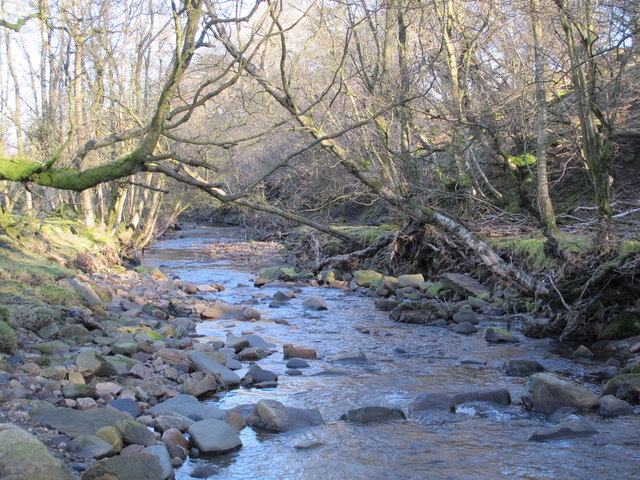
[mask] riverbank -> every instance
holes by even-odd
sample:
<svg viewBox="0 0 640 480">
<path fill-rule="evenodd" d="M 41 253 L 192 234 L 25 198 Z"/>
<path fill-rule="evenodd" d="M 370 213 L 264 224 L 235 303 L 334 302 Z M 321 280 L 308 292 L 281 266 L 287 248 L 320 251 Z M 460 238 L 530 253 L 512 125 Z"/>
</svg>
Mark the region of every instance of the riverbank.
<svg viewBox="0 0 640 480">
<path fill-rule="evenodd" d="M 343 429 L 340 413 L 354 425 L 375 425 L 423 436 L 422 427 L 466 422 L 471 407 L 486 415 L 512 415 L 508 428 L 529 409 L 545 417 L 569 406 L 552 421 L 528 419 L 523 441 L 594 438 L 614 444 L 626 441 L 626 432 L 637 418 L 630 405 L 602 395 L 601 381 L 590 376 L 597 371 L 610 376 L 634 367 L 633 339 L 616 345 L 627 348 L 625 354 L 595 352 L 609 357 L 596 360 L 578 356 L 573 361 L 534 351 L 517 329 L 504 332 L 492 297 L 440 298 L 431 298 L 452 313 L 421 326 L 391 322 L 367 309 L 368 295 L 380 296 L 379 287 L 372 290 L 361 273 L 352 272 L 349 280 L 328 277 L 300 282 L 290 269 L 263 270 L 260 290 L 239 281 L 252 276 L 227 269 L 236 247 L 192 245 L 187 237 L 174 248 L 183 255 L 191 248 L 198 265 L 188 266 L 184 256 L 165 268 L 197 279 L 217 277 L 215 282 L 191 282 L 170 278 L 153 266 L 78 276 L 70 285 L 89 310 L 70 309 L 54 328 L 31 331 L 18 354 L 4 357 L 2 420 L 29 429 L 62 464 L 39 450 L 36 456 L 32 439 L 23 442 L 31 462 L 20 461 L 20 478 L 40 478 L 43 467 L 60 469 L 53 478 L 68 478 L 61 471 L 87 479 L 115 472 L 116 478 L 170 478 L 177 467 L 178 477 L 225 475 L 224 465 L 241 457 L 223 453 L 249 448 L 246 425 L 256 432 L 301 431 L 303 436 L 284 436 L 287 448 L 327 456 L 344 442 L 334 435 Z M 416 305 L 433 285 L 425 288 L 415 275 L 389 287 L 395 296 L 408 295 L 403 305 Z M 245 258 L 265 257 L 278 264 L 274 247 L 248 242 L 239 247 Z M 634 401 L 632 377 L 624 377 L 610 384 L 609 390 Z M 15 448 L 10 455 L 0 455 L 3 473 L 11 478 L 12 459 L 24 459 Z M 350 388 L 362 398 L 339 401 L 336 392 Z M 351 467 L 351 478 L 365 478 L 366 466 Z M 556 375 L 522 376 L 546 367 Z M 207 450 L 223 461 L 198 461 Z M 559 379 L 557 375 L 581 380 L 582 386 Z M 467 321 L 476 331 L 455 331 Z M 251 448 L 268 451 L 269 440 Z M 382 402 L 373 389 L 391 394 Z M 552 429 L 559 419 L 575 422 Z M 324 281 L 329 288 L 303 287 Z M 404 320 L 416 315 L 403 308 Z M 214 402 L 202 402 L 193 397 L 214 398 Z M 418 390 L 408 388 L 407 383 L 419 384 Z M 299 396 L 310 389 L 310 399 Z M 31 466 L 34 477 L 24 476 Z M 17 433 L 3 426 L 9 436 Z M 553 391 L 552 400 L 542 394 Z"/>
</svg>

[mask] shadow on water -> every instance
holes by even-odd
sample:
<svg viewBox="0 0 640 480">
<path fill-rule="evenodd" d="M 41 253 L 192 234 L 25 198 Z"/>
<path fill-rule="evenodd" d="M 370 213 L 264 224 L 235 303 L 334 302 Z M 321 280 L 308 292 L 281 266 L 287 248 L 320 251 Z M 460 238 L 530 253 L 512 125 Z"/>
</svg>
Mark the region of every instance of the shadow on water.
<svg viewBox="0 0 640 480">
<path fill-rule="evenodd" d="M 384 312 L 377 311 L 369 298 L 333 289 L 304 287 L 286 307 L 268 308 L 273 295 L 283 287 L 252 288 L 252 272 L 235 264 L 233 258 L 213 259 L 200 248 L 213 240 L 232 242 L 243 236 L 238 228 L 208 228 L 180 232 L 185 236 L 166 239 L 148 250 L 145 262 L 192 283 L 221 283 L 227 290 L 208 296 L 232 303 L 253 303 L 264 315 L 259 322 L 224 320 L 200 323 L 197 332 L 212 339 L 224 339 L 227 333 L 239 334 L 250 331 L 277 345 L 278 351 L 258 364 L 279 374 L 279 387 L 264 390 L 238 389 L 225 393 L 213 402 L 223 409 L 268 398 L 294 407 L 319 407 L 326 425 L 282 433 L 257 432 L 248 427 L 240 433 L 244 447 L 230 454 L 188 459 L 175 477 L 186 480 L 197 465 L 212 464 L 221 469 L 213 478 L 228 479 L 406 479 L 427 478 L 450 479 L 636 479 L 640 470 L 640 422 L 637 416 L 605 420 L 594 414 L 588 416 L 600 433 L 591 437 L 541 443 L 526 441 L 531 432 L 552 424 L 549 417 L 527 413 L 518 404 L 505 407 L 482 404 L 463 405 L 456 414 L 411 418 L 407 421 L 360 425 L 337 420 L 348 409 L 374 404 L 407 410 L 412 398 L 424 392 L 455 393 L 477 389 L 507 388 L 516 404 L 522 393 L 524 379 L 506 376 L 500 371 L 503 361 L 510 358 L 529 358 L 539 361 L 547 370 L 588 382 L 596 392 L 600 388 L 594 372 L 603 365 L 594 360 L 576 361 L 569 356 L 567 347 L 547 339 L 534 340 L 521 337 L 520 344 L 490 345 L 479 335 L 461 336 L 442 328 L 393 323 Z M 319 358 L 300 376 L 287 376 L 282 343 L 300 343 L 317 348 Z M 342 350 L 362 350 L 370 360 L 365 365 L 333 365 L 326 360 Z M 322 296 L 330 307 L 326 312 L 310 312 L 301 305 L 304 298 Z M 307 441 L 319 441 L 321 445 L 304 451 L 293 447 Z M 276 319 L 286 320 L 290 325 L 275 323 Z"/>
</svg>

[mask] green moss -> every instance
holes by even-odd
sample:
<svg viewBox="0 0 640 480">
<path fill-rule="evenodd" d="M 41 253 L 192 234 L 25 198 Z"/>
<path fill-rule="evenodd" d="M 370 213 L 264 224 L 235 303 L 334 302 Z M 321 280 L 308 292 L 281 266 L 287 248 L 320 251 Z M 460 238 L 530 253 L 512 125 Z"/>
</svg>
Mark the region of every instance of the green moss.
<svg viewBox="0 0 640 480">
<path fill-rule="evenodd" d="M 623 240 L 620 244 L 619 251 L 619 256 L 621 257 L 628 254 L 640 252 L 640 241 L 627 240 Z"/>
<path fill-rule="evenodd" d="M 542 233 L 536 232 L 536 233 L 525 235 L 485 238 L 485 241 L 493 248 L 500 252 L 505 252 L 509 255 L 525 263 L 528 269 L 532 271 L 536 271 L 552 269 L 557 270 L 562 270 L 564 266 L 560 260 L 554 257 L 547 256 L 544 251 L 546 240 Z M 561 249 L 566 252 L 571 253 L 578 257 L 591 249 L 591 238 L 588 236 L 582 236 L 559 233 L 556 238 Z"/>
<path fill-rule="evenodd" d="M 0 321 L 0 353 L 6 353 L 10 354 L 15 352 L 17 349 L 17 341 L 16 334 L 12 327 L 8 325 L 5 321 Z"/>
<path fill-rule="evenodd" d="M 11 318 L 11 312 L 6 306 L 2 305 L 0 305 L 0 321 L 4 322 L 9 323 Z"/>
<path fill-rule="evenodd" d="M 620 386 L 621 386 L 626 382 L 640 377 L 640 374 L 628 373 L 630 374 L 624 374 L 618 375 L 610 379 L 605 385 L 603 389 L 603 394 L 615 394 Z"/>
<path fill-rule="evenodd" d="M 526 153 L 520 156 L 508 156 L 508 160 L 509 164 L 516 168 L 524 168 L 528 167 L 535 165 L 536 161 L 535 156 L 529 153 Z"/>
<path fill-rule="evenodd" d="M 333 226 L 337 230 L 346 233 L 358 239 L 365 244 L 372 244 L 379 238 L 391 232 L 396 232 L 399 228 L 397 225 L 387 224 L 376 226 L 368 226 L 364 225 L 356 226 Z"/>
<path fill-rule="evenodd" d="M 636 366 L 631 366 L 620 369 L 619 374 L 620 375 L 627 374 L 640 375 L 640 365 L 634 365 Z"/>
<path fill-rule="evenodd" d="M 383 276 L 382 274 L 376 271 L 372 270 L 356 270 L 352 272 L 354 279 L 358 286 L 367 288 L 372 286 L 376 280 L 380 285 L 382 284 Z"/>
<path fill-rule="evenodd" d="M 427 293 L 432 297 L 435 298 L 440 296 L 445 295 L 451 292 L 451 290 L 448 286 L 441 282 L 436 282 L 427 289 Z"/>
<path fill-rule="evenodd" d="M 626 312 L 618 315 L 606 326 L 602 333 L 601 337 L 605 339 L 616 339 L 625 338 L 640 334 L 640 318 L 637 314 Z"/>
</svg>

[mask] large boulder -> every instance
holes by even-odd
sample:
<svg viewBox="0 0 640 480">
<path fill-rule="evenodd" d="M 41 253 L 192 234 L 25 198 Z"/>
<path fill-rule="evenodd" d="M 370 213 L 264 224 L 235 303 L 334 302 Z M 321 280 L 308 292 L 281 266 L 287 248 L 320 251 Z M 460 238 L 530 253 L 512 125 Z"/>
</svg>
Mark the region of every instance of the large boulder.
<svg viewBox="0 0 640 480">
<path fill-rule="evenodd" d="M 324 421 L 318 409 L 308 409 L 288 407 L 274 400 L 260 400 L 247 419 L 249 425 L 272 431 L 283 432 L 304 427 L 323 424 Z"/>
<path fill-rule="evenodd" d="M 194 444 L 204 453 L 222 453 L 236 450 L 242 446 L 242 442 L 236 431 L 228 424 L 220 420 L 212 419 L 205 419 L 191 425 L 188 429 L 189 434 Z"/>
<path fill-rule="evenodd" d="M 529 378 L 525 384 L 522 400 L 526 408 L 543 413 L 552 413 L 563 407 L 570 407 L 580 410 L 590 410 L 598 406 L 599 402 L 598 396 L 590 390 L 582 386 L 548 373 L 537 373 Z"/>
<path fill-rule="evenodd" d="M 207 373 L 218 374 L 223 382 L 228 385 L 240 385 L 240 377 L 230 369 L 214 360 L 204 353 L 197 351 L 189 351 L 189 358 L 194 367 L 198 370 L 206 374 Z"/>
<path fill-rule="evenodd" d="M 10 424 L 0 424 L 0 477 L 4 480 L 73 480 L 74 476 L 64 465 L 62 461 L 54 457 L 49 451 L 46 446 L 35 437 L 18 427 Z"/>
</svg>

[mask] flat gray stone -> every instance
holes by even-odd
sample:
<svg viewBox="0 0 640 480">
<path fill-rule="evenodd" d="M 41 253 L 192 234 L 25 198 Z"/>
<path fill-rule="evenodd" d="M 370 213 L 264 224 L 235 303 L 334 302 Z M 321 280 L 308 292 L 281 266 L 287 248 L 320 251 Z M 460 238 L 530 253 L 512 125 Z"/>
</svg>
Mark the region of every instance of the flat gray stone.
<svg viewBox="0 0 640 480">
<path fill-rule="evenodd" d="M 485 330 L 484 338 L 487 342 L 492 343 L 516 343 L 520 340 L 512 333 L 506 330 L 500 328 L 494 327 L 490 327 Z"/>
<path fill-rule="evenodd" d="M 509 391 L 505 389 L 492 389 L 490 390 L 477 390 L 455 394 L 453 397 L 453 404 L 456 406 L 464 403 L 477 402 L 484 402 L 493 403 L 501 405 L 511 405 L 511 399 Z"/>
<path fill-rule="evenodd" d="M 545 370 L 543 366 L 536 361 L 525 359 L 509 359 L 504 362 L 502 369 L 505 374 L 511 376 L 527 377 Z"/>
<path fill-rule="evenodd" d="M 413 415 L 424 411 L 433 410 L 440 410 L 446 412 L 455 412 L 455 406 L 452 397 L 439 393 L 424 393 L 414 398 L 409 405 L 409 412 Z"/>
<path fill-rule="evenodd" d="M 229 425 L 221 420 L 211 419 L 207 419 L 192 424 L 188 429 L 189 434 L 193 442 L 201 452 L 208 453 L 222 453 L 236 450 L 242 446 L 242 442 L 236 431 Z"/>
<path fill-rule="evenodd" d="M 305 299 L 302 303 L 302 305 L 308 308 L 319 311 L 326 310 L 329 308 L 325 300 L 319 297 L 312 297 Z"/>
<path fill-rule="evenodd" d="M 93 458 L 100 459 L 112 455 L 114 452 L 114 447 L 109 443 L 94 435 L 80 435 L 72 440 L 69 444 L 69 448 L 75 453 L 75 455 L 81 458 Z"/>
<path fill-rule="evenodd" d="M 465 322 L 472 323 L 470 324 L 476 325 L 480 323 L 481 316 L 471 310 L 463 310 L 454 314 L 452 318 L 455 323 L 459 324 Z"/>
<path fill-rule="evenodd" d="M 324 421 L 318 409 L 305 409 L 285 406 L 281 403 L 274 400 L 260 400 L 256 405 L 255 409 L 251 412 L 247 420 L 249 425 L 272 431 L 282 432 L 304 427 L 323 424 Z"/>
<path fill-rule="evenodd" d="M 197 351 L 189 351 L 189 358 L 196 369 L 205 373 L 214 373 L 219 374 L 223 382 L 228 385 L 236 385 L 240 384 L 240 377 L 230 369 L 212 359 L 204 353 Z"/>
<path fill-rule="evenodd" d="M 161 469 L 161 475 L 164 480 L 173 476 L 174 472 L 170 457 L 169 452 L 166 446 L 162 445 L 153 445 L 145 448 L 142 451 L 143 454 L 148 454 L 153 456 L 157 459 Z"/>
<path fill-rule="evenodd" d="M 83 411 L 69 408 L 46 406 L 44 407 L 35 407 L 31 412 L 31 418 L 36 421 L 48 426 L 56 429 L 72 438 L 82 435 L 93 435 L 101 428 L 107 426 L 114 426 L 118 421 L 129 418 L 128 415 L 117 410 L 109 408 L 101 408 Z"/>
<path fill-rule="evenodd" d="M 193 396 L 184 394 L 169 399 L 155 406 L 150 409 L 151 413 L 158 414 L 174 414 L 194 420 L 199 420 L 211 418 L 216 419 L 221 419 L 225 416 L 226 411 L 214 405 L 206 405 L 200 402 Z"/>
<path fill-rule="evenodd" d="M 402 410 L 379 406 L 369 406 L 360 408 L 348 410 L 346 414 L 343 414 L 340 418 L 341 420 L 359 423 L 368 423 L 381 422 L 391 420 L 403 420 L 407 418 Z"/>
<path fill-rule="evenodd" d="M 613 417 L 629 415 L 633 415 L 634 411 L 633 407 L 625 401 L 618 398 L 613 395 L 606 395 L 601 397 L 599 403 L 599 409 L 601 414 L 606 417 Z"/>
<path fill-rule="evenodd" d="M 594 424 L 584 419 L 579 419 L 577 420 L 567 421 L 551 427 L 539 430 L 530 435 L 528 439 L 530 441 L 539 441 L 562 440 L 590 436 L 599 433 Z"/>
<path fill-rule="evenodd" d="M 141 453 L 124 456 L 116 456 L 101 460 L 93 465 L 81 475 L 83 480 L 164 480 L 157 456 Z"/>
<path fill-rule="evenodd" d="M 306 368 L 310 367 L 309 363 L 302 359 L 297 358 L 293 358 L 286 363 L 286 367 L 290 369 L 295 369 Z"/>
<path fill-rule="evenodd" d="M 329 362 L 339 364 L 362 364 L 367 363 L 368 359 L 365 353 L 361 351 L 352 351 L 348 352 L 341 352 L 329 358 Z"/>
<path fill-rule="evenodd" d="M 458 293 L 466 297 L 469 296 L 473 296 L 477 297 L 486 294 L 490 293 L 489 289 L 485 287 L 476 280 L 464 274 L 452 273 L 443 273 L 440 277 L 440 281 L 451 288 Z"/>
<path fill-rule="evenodd" d="M 479 331 L 478 330 L 474 325 L 469 322 L 465 321 L 454 325 L 452 326 L 452 330 L 456 333 L 467 335 L 476 333 Z"/>
<path fill-rule="evenodd" d="M 129 419 L 118 421 L 115 426 L 121 434 L 124 444 L 137 444 L 147 446 L 155 444 L 155 437 L 152 431 L 149 430 L 146 426 L 135 420 Z"/>
</svg>

